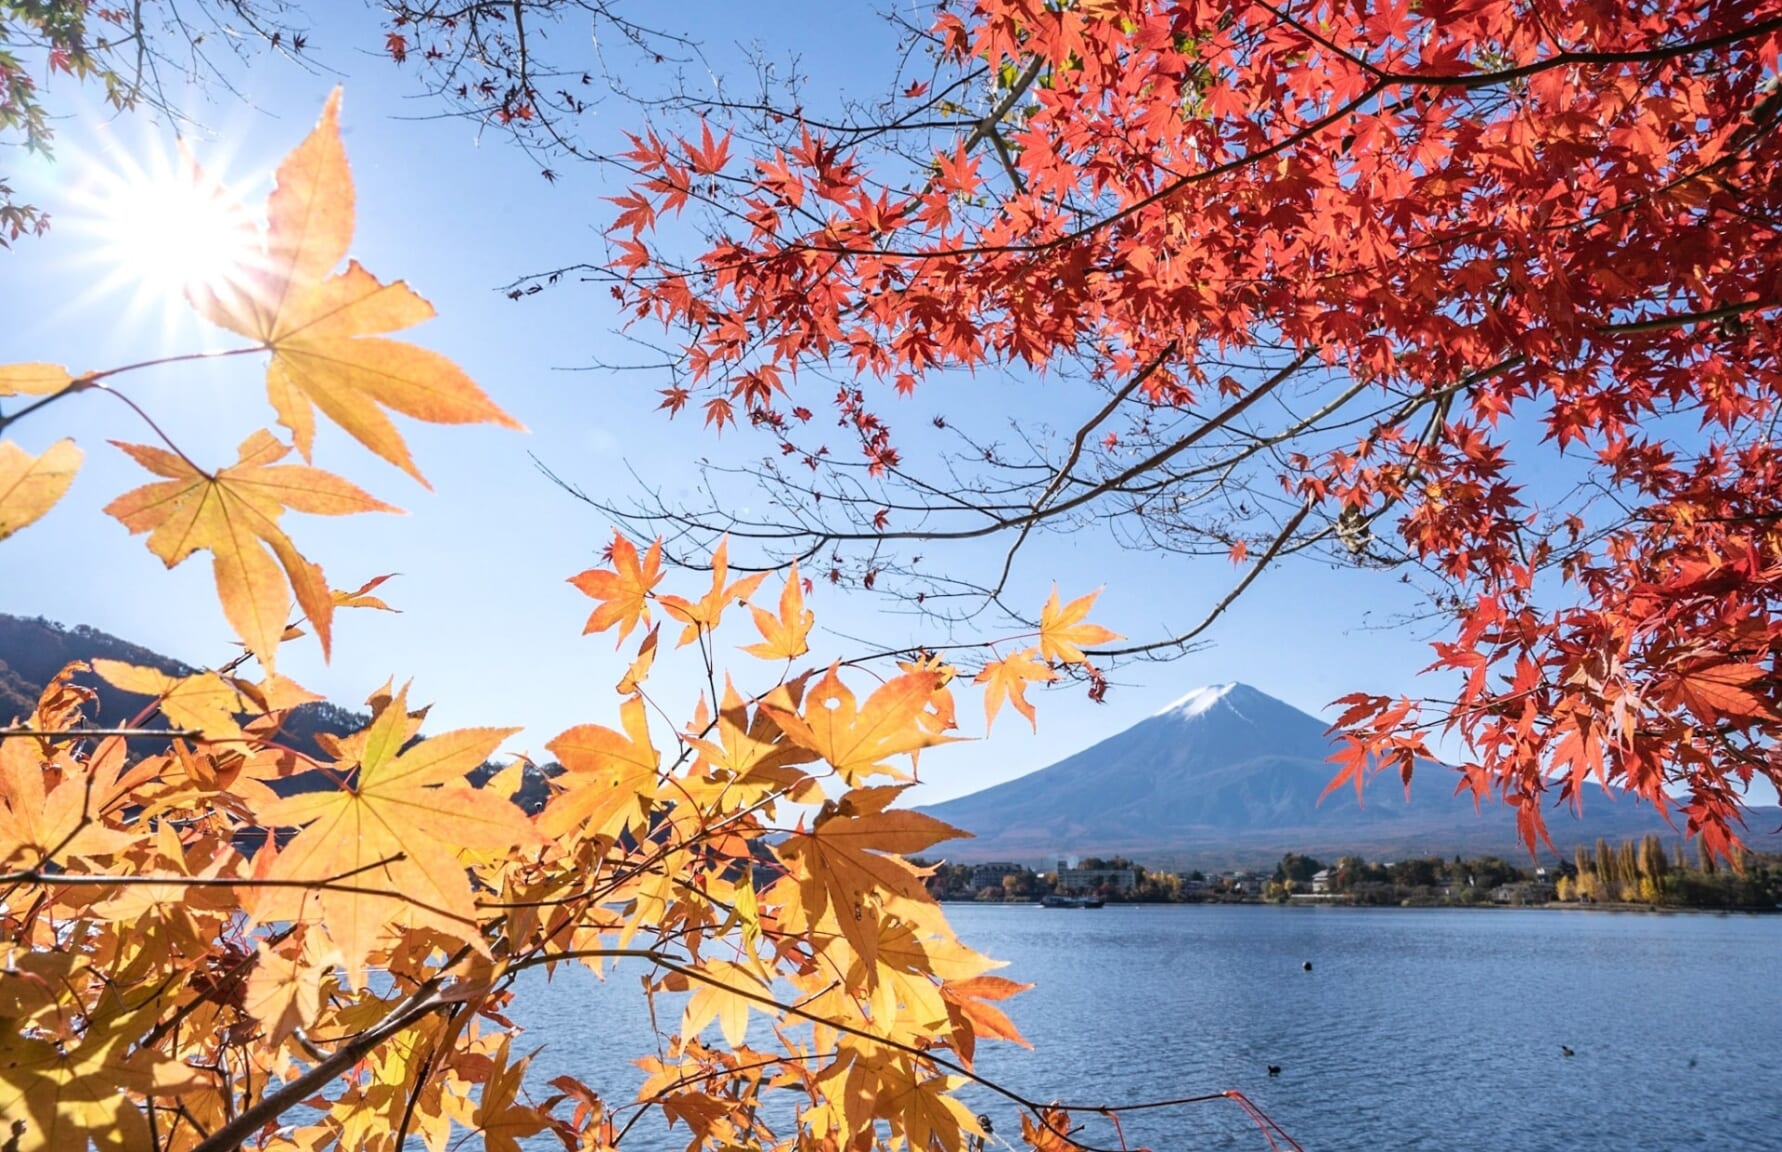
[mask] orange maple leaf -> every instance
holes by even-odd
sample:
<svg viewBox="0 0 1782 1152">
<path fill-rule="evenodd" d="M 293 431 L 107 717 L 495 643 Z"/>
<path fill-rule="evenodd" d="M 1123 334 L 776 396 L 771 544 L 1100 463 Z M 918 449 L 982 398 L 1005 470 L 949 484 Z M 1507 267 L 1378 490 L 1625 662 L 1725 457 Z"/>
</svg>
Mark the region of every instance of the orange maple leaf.
<svg viewBox="0 0 1782 1152">
<path fill-rule="evenodd" d="M 1118 634 L 1096 624 L 1082 622 L 1099 594 L 1099 590 L 1076 599 L 1061 608 L 1056 585 L 1042 611 L 1040 633 L 1040 655 L 1046 660 L 1067 663 L 1082 663 L 1086 658 L 1081 648 L 1105 643 L 1121 638 Z"/>
<path fill-rule="evenodd" d="M 384 701 L 367 728 L 340 743 L 351 759 L 335 763 L 337 771 L 357 774 L 338 790 L 297 795 L 256 804 L 256 814 L 266 827 L 301 827 L 301 831 L 278 855 L 267 878 L 321 883 L 348 874 L 346 886 L 262 899 L 255 909 L 256 919 L 313 919 L 317 903 L 328 934 L 343 951 L 347 967 L 360 973 L 381 935 L 405 921 L 431 926 L 450 938 L 488 947 L 477 923 L 464 853 L 504 853 L 542 841 L 520 809 L 495 793 L 468 787 L 465 776 L 485 761 L 515 729 L 476 728 L 451 731 L 402 749 L 416 723 L 407 712 L 406 688 Z"/>
<path fill-rule="evenodd" d="M 82 453 L 72 440 L 62 439 L 35 457 L 9 441 L 0 441 L 0 541 L 45 515 L 68 490 L 81 463 Z"/>
<path fill-rule="evenodd" d="M 434 317 L 432 306 L 401 281 L 384 285 L 355 261 L 341 274 L 332 273 L 345 257 L 354 228 L 354 190 L 339 130 L 339 89 L 328 98 L 317 128 L 280 164 L 266 210 L 267 227 L 261 252 L 225 284 L 189 291 L 192 306 L 210 322 L 253 339 L 272 353 L 266 380 L 270 400 L 305 460 L 311 456 L 317 408 L 370 450 L 426 484 L 384 408 L 435 424 L 489 423 L 520 429 L 456 364 L 440 354 L 377 335 L 413 326 Z"/>
<path fill-rule="evenodd" d="M 125 493 L 104 509 L 135 533 L 150 532 L 147 545 L 170 569 L 198 550 L 210 550 L 219 596 L 226 615 L 240 638 L 268 670 L 274 669 L 277 644 L 284 632 L 291 605 L 285 580 L 328 654 L 333 601 L 320 568 L 302 557 L 277 523 L 286 508 L 311 514 L 338 515 L 370 511 L 397 511 L 335 475 L 305 466 L 276 465 L 290 450 L 262 429 L 240 444 L 237 463 L 210 476 L 180 455 L 147 445 L 117 444 L 152 473 L 169 478 Z"/>
<path fill-rule="evenodd" d="M 570 583 L 600 604 L 590 616 L 584 628 L 584 635 L 602 631 L 617 625 L 620 629 L 615 647 L 622 643 L 639 622 L 649 623 L 648 600 L 652 590 L 662 579 L 661 544 L 659 539 L 652 543 L 641 564 L 635 546 L 621 534 L 615 533 L 611 553 L 614 567 L 610 570 L 590 569 L 570 578 Z"/>
<path fill-rule="evenodd" d="M 1037 732 L 1037 717 L 1034 707 L 1024 696 L 1029 682 L 1050 682 L 1056 679 L 1056 673 L 1037 658 L 1038 648 L 1027 648 L 1010 656 L 986 665 L 973 681 L 985 685 L 986 726 L 988 730 L 1006 698 L 1018 712 L 1027 717 Z"/>
<path fill-rule="evenodd" d="M 646 804 L 656 795 L 660 757 L 651 742 L 643 698 L 634 694 L 620 706 L 624 733 L 593 723 L 568 729 L 546 745 L 567 770 L 559 782 L 567 789 L 553 799 L 539 817 L 540 829 L 556 838 L 579 828 L 588 836 L 617 836 L 628 826 L 643 819 Z"/>
<path fill-rule="evenodd" d="M 812 925 L 819 924 L 827 911 L 864 966 L 869 983 L 876 983 L 880 910 L 888 903 L 900 900 L 930 902 L 919 871 L 900 857 L 948 840 L 968 838 L 970 834 L 917 811 L 885 809 L 907 785 L 853 789 L 836 803 L 826 805 L 807 833 L 801 826 L 777 850 L 792 866 Z"/>
<path fill-rule="evenodd" d="M 741 650 L 765 660 L 796 659 L 808 651 L 808 635 L 814 623 L 814 613 L 804 607 L 803 590 L 795 560 L 790 567 L 780 599 L 778 616 L 751 604 L 750 609 L 754 621 L 765 641 L 760 643 L 743 646 Z"/>
<path fill-rule="evenodd" d="M 624 675 L 615 687 L 617 692 L 622 695 L 631 695 L 638 692 L 642 683 L 646 680 L 653 665 L 658 646 L 659 636 L 659 626 L 653 626 L 647 634 L 640 646 L 637 654 Z"/>
<path fill-rule="evenodd" d="M 993 975 L 980 975 L 968 979 L 948 981 L 941 986 L 941 993 L 947 1003 L 949 1016 L 953 1024 L 953 1047 L 969 1068 L 975 1054 L 975 1043 L 978 1038 L 1000 1039 L 1031 1049 L 1031 1045 L 1004 1012 L 986 1001 L 1007 999 L 1033 987 Z"/>
<path fill-rule="evenodd" d="M 902 674 L 879 686 L 860 707 L 854 694 L 841 680 L 834 665 L 806 692 L 802 713 L 764 702 L 762 706 L 791 740 L 823 758 L 851 788 L 875 773 L 904 780 L 910 776 L 887 765 L 888 758 L 954 740 L 923 719 L 941 682 L 941 675 L 933 670 Z"/>
<path fill-rule="evenodd" d="M 746 602 L 768 575 L 763 572 L 744 577 L 728 585 L 727 540 L 722 538 L 712 556 L 712 587 L 697 603 L 678 596 L 661 596 L 658 601 L 669 614 L 686 625 L 676 646 L 683 646 L 694 641 L 701 633 L 715 631 L 725 607 L 734 602 Z"/>
<path fill-rule="evenodd" d="M 724 691 L 715 721 L 717 741 L 692 733 L 685 737 L 710 768 L 719 770 L 734 780 L 742 781 L 759 771 L 779 779 L 789 779 L 774 771 L 798 764 L 807 763 L 816 758 L 816 752 L 797 742 L 786 738 L 769 709 L 757 707 L 753 716 L 727 675 Z M 699 723 L 698 729 L 705 733 L 707 726 Z"/>
</svg>

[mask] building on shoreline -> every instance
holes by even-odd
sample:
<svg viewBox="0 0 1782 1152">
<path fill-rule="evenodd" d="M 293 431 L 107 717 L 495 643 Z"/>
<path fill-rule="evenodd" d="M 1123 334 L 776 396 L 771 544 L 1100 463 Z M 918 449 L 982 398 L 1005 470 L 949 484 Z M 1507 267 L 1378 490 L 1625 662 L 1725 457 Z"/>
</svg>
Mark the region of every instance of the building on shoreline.
<svg viewBox="0 0 1782 1152">
<path fill-rule="evenodd" d="M 1080 893 L 1095 892 L 1107 889 L 1115 893 L 1124 893 L 1134 891 L 1139 885 L 1142 869 L 1136 866 L 1118 867 L 1067 867 L 1065 861 L 1059 860 L 1056 885 L 1060 893 Z"/>
<path fill-rule="evenodd" d="M 1025 874 L 1030 874 L 1030 870 L 1021 864 L 1010 862 L 990 862 L 973 866 L 969 879 L 970 889 L 977 890 L 988 888 L 1001 888 L 1006 877 L 1019 877 Z"/>
</svg>

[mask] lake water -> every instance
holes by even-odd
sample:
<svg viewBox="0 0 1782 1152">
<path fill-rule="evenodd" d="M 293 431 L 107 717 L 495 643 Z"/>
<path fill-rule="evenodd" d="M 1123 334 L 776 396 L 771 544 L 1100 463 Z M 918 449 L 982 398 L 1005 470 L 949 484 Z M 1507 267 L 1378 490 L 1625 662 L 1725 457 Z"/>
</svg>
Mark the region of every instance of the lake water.
<svg viewBox="0 0 1782 1152">
<path fill-rule="evenodd" d="M 1011 964 L 1000 973 L 1037 986 L 1006 1005 L 1036 1050 L 991 1043 L 980 1048 L 978 1071 L 1033 1099 L 1118 1104 L 1239 1089 L 1309 1152 L 1417 1149 L 1493 1152 L 1782 1149 L 1782 917 L 1617 914 L 1592 912 L 1171 906 L 1049 911 L 1029 906 L 948 905 L 962 939 Z M 546 1077 L 568 1070 L 620 1101 L 639 1081 L 625 1062 L 651 1045 L 633 967 L 600 986 L 583 972 L 563 975 L 515 1014 Z M 1234 1103 L 1218 1102 L 1124 1115 L 1124 1140 L 1164 1152 L 1208 1148 L 1263 1151 L 1270 1145 Z M 652 1116 L 625 1141 L 628 1148 L 683 1148 L 684 1128 L 667 1137 Z M 1019 1132 L 1014 1107 L 981 1094 L 969 1101 L 992 1118 L 999 1135 Z M 1084 1142 L 1118 1148 L 1120 1136 L 1105 1120 L 1078 1112 Z"/>
</svg>

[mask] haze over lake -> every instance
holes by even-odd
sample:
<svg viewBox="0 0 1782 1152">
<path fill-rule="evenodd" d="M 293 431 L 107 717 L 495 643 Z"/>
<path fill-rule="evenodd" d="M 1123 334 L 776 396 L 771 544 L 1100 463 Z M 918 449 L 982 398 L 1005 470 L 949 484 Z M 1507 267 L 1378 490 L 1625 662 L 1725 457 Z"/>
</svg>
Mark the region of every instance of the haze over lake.
<svg viewBox="0 0 1782 1152">
<path fill-rule="evenodd" d="M 1782 947 L 1782 917 L 1501 910 L 1386 910 L 1252 906 L 1132 906 L 1086 911 L 953 904 L 947 910 L 964 941 L 1010 963 L 1000 974 L 1037 985 L 1007 1007 L 1036 1050 L 986 1043 L 978 1070 L 1035 1099 L 1119 1103 L 1237 1089 L 1249 1095 L 1309 1152 L 1421 1149 L 1475 1152 L 1624 1152 L 1696 1149 L 1773 1152 L 1782 1121 L 1782 996 L 1774 980 Z M 652 1049 L 633 965 L 600 986 L 585 971 L 565 972 L 539 997 L 522 996 L 515 1013 L 546 1077 L 570 1071 L 618 1101 L 629 1098 L 641 1076 L 628 1060 Z M 1222 1102 L 1125 1116 L 1125 1140 L 1164 1152 L 1193 1149 L 1265 1150 L 1269 1145 L 1234 1105 Z M 681 1149 L 686 1129 L 666 1135 L 652 1118 L 627 1137 L 625 1148 Z M 1000 1135 L 1019 1132 L 1013 1106 L 979 1093 L 968 1101 L 991 1116 Z M 1079 1112 L 1085 1142 L 1118 1147 L 1118 1137 L 1105 1122 Z"/>
</svg>

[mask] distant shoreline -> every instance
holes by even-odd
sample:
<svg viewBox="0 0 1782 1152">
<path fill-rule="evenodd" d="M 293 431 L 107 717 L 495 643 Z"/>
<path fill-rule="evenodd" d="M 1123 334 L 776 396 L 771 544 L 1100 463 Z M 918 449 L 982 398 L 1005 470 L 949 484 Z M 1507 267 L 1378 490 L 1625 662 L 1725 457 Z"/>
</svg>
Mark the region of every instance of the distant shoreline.
<svg viewBox="0 0 1782 1152">
<path fill-rule="evenodd" d="M 1626 902 L 1598 903 L 1551 902 L 1519 904 L 1473 903 L 1372 904 L 1334 900 L 1302 899 L 1284 902 L 1259 899 L 1184 901 L 1106 901 L 1105 908 L 1263 907 L 1360 909 L 1392 911 L 1503 911 L 1526 910 L 1594 913 L 1770 916 L 1782 914 L 1782 908 L 1757 906 L 1724 908 L 1679 906 L 1657 906 Z M 1038 900 L 982 900 L 942 897 L 941 904 L 1009 908 L 1042 908 Z M 1045 909 L 1049 911 L 1071 911 L 1067 909 Z"/>
</svg>

